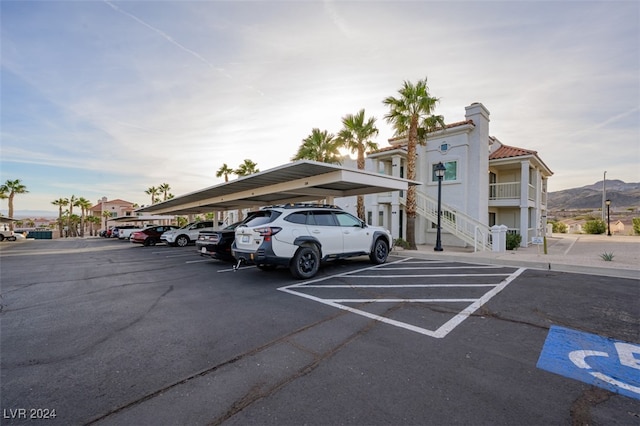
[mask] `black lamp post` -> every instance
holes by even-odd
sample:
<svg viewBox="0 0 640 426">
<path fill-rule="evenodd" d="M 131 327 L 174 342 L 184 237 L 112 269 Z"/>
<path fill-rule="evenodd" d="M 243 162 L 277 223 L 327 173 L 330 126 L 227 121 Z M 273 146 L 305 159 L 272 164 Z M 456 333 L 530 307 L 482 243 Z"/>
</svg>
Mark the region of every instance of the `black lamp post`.
<svg viewBox="0 0 640 426">
<path fill-rule="evenodd" d="M 434 171 L 436 176 L 438 179 L 438 195 L 437 218 L 437 231 L 436 246 L 434 247 L 434 251 L 443 251 L 441 243 L 441 192 L 442 182 L 446 169 L 442 162 L 439 162 L 435 167 Z"/>
<path fill-rule="evenodd" d="M 609 199 L 608 198 L 605 202 L 605 203 L 607 207 L 607 235 L 610 236 L 611 236 L 610 223 L 610 208 L 611 200 Z"/>
</svg>

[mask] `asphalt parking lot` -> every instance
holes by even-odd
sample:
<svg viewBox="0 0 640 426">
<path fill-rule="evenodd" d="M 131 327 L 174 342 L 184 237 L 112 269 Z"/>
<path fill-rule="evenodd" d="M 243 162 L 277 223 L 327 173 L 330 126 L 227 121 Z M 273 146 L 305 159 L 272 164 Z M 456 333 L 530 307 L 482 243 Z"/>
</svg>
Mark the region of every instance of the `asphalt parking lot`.
<svg viewBox="0 0 640 426">
<path fill-rule="evenodd" d="M 640 325 L 640 280 L 455 262 L 424 260 L 407 255 L 391 257 L 387 263 L 374 268 L 365 258 L 327 264 L 313 280 L 297 281 L 284 269 L 266 272 L 250 267 L 233 272 L 231 265 L 198 256 L 194 247 L 141 247 L 125 242 L 93 238 L 26 242 L 0 247 L 0 356 L 2 424 L 194 425 L 205 424 L 477 424 L 486 425 L 593 424 L 640 424 Z"/>
</svg>

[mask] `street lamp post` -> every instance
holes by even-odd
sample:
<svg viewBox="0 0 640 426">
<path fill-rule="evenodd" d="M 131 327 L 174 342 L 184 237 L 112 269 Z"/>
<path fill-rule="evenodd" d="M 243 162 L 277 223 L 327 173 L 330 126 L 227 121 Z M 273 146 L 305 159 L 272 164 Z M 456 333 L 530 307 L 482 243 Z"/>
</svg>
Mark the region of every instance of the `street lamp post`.
<svg viewBox="0 0 640 426">
<path fill-rule="evenodd" d="M 611 236 L 610 222 L 610 208 L 611 200 L 609 199 L 608 198 L 605 202 L 607 209 L 607 235 L 610 236 Z"/>
<path fill-rule="evenodd" d="M 438 194 L 437 217 L 437 231 L 436 246 L 434 247 L 434 251 L 443 251 L 441 243 L 441 192 L 442 182 L 446 168 L 441 161 L 435 167 L 434 171 L 436 176 L 438 179 Z"/>
</svg>

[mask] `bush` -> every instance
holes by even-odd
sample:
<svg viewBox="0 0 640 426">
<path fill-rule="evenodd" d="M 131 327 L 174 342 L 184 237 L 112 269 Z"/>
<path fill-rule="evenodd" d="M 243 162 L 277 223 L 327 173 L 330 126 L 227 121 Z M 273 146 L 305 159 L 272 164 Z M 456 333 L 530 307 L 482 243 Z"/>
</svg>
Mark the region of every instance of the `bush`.
<svg viewBox="0 0 640 426">
<path fill-rule="evenodd" d="M 410 248 L 409 243 L 405 240 L 401 238 L 395 239 L 393 243 L 395 247 L 400 247 L 404 249 L 408 249 Z"/>
<path fill-rule="evenodd" d="M 506 249 L 509 250 L 513 250 L 520 246 L 520 244 L 522 240 L 522 238 L 520 234 L 507 233 L 506 238 Z"/>
<path fill-rule="evenodd" d="M 552 224 L 552 232 L 555 233 L 567 233 L 567 230 L 568 228 L 566 224 L 561 222 L 551 222 Z"/>
<path fill-rule="evenodd" d="M 593 220 L 587 221 L 583 227 L 584 232 L 588 234 L 602 234 L 606 232 L 606 226 L 605 222 L 600 219 L 597 219 Z"/>
<path fill-rule="evenodd" d="M 633 228 L 634 234 L 639 235 L 640 235 L 640 217 L 638 217 L 632 219 L 633 224 Z"/>
</svg>

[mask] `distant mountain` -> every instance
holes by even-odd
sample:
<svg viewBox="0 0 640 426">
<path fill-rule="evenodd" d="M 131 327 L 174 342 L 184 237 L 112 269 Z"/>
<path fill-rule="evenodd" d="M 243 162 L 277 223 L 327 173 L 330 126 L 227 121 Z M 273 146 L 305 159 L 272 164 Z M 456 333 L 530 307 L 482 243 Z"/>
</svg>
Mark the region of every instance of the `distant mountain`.
<svg viewBox="0 0 640 426">
<path fill-rule="evenodd" d="M 57 219 L 58 215 L 58 211 L 34 210 L 14 210 L 14 219 L 35 218 L 50 218 Z M 8 210 L 4 209 L 0 211 L 1 214 L 6 217 L 8 214 Z"/>
<path fill-rule="evenodd" d="M 548 193 L 548 208 L 550 211 L 584 209 L 598 209 L 602 207 L 603 187 L 603 181 L 599 181 L 591 185 Z M 606 198 L 611 200 L 611 205 L 617 210 L 629 208 L 633 207 L 640 208 L 640 183 L 626 183 L 620 180 L 606 180 Z"/>
</svg>

